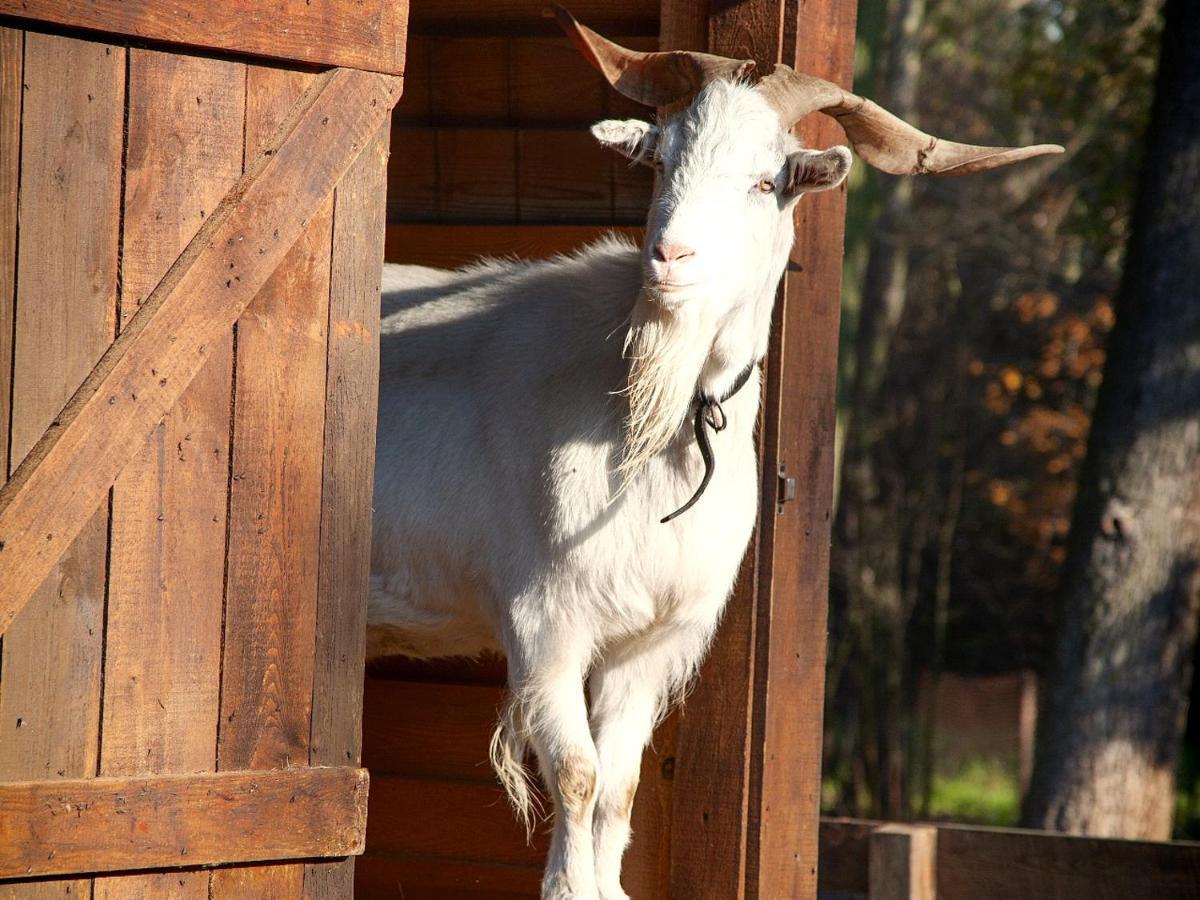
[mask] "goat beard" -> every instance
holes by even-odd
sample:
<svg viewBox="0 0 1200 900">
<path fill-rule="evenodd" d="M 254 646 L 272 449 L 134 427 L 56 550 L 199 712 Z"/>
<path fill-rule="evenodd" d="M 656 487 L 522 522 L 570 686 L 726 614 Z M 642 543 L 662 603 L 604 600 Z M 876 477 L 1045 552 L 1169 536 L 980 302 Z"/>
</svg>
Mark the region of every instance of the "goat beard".
<svg viewBox="0 0 1200 900">
<path fill-rule="evenodd" d="M 700 376 L 711 350 L 712 334 L 700 303 L 668 308 L 643 296 L 635 307 L 623 350 L 630 366 L 625 392 L 630 412 L 625 423 L 624 454 L 617 472 L 625 486 L 654 457 L 663 451 L 674 440 L 690 411 Z"/>
</svg>

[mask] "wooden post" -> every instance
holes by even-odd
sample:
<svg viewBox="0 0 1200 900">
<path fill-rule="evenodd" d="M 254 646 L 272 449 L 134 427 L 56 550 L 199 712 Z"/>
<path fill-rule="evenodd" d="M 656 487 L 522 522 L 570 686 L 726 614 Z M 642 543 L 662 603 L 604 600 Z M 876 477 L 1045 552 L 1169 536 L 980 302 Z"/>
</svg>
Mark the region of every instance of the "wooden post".
<svg viewBox="0 0 1200 900">
<path fill-rule="evenodd" d="M 874 830 L 870 836 L 869 863 L 869 900 L 934 900 L 936 893 L 937 828 L 932 826 L 884 825 Z"/>
<path fill-rule="evenodd" d="M 714 648 L 680 723 L 679 756 L 689 762 L 678 768 L 672 858 L 672 896 L 728 898 L 816 897 L 829 546 L 833 480 L 836 377 L 845 189 L 804 197 L 797 209 L 796 240 L 780 295 L 766 373 L 761 452 L 762 504 L 759 527 Z M 852 78 L 856 6 L 853 0 L 713 0 L 709 8 L 707 50 L 724 56 L 755 59 L 760 73 L 769 73 L 778 61 L 849 87 Z M 827 117 L 811 116 L 798 126 L 807 146 L 824 147 L 845 142 L 839 126 Z M 695 31 L 692 14 L 669 0 L 662 6 L 662 33 L 682 42 Z M 796 482 L 797 499 L 778 508 L 776 501 L 781 465 Z"/>
</svg>

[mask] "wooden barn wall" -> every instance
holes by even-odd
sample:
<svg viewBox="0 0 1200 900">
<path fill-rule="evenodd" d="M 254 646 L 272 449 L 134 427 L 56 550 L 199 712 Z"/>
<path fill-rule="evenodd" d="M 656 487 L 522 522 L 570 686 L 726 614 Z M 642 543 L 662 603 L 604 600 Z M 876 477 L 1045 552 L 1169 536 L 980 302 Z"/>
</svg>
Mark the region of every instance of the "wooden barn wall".
<svg viewBox="0 0 1200 900">
<path fill-rule="evenodd" d="M 362 598 L 366 575 L 377 355 L 378 261 L 382 251 L 384 170 L 389 134 L 378 134 L 238 323 L 116 482 L 102 506 L 0 643 L 0 782 L 358 763 Z M 283 68 L 0 26 L 0 481 L 8 478 L 240 174 L 247 158 L 282 119 L 312 76 Z M 334 861 L 1 884 L 4 897 L 331 897 L 348 895 L 352 864 Z"/>
<path fill-rule="evenodd" d="M 543 3 L 526 0 L 481 5 L 459 0 L 418 0 L 412 5 L 404 97 L 394 113 L 388 184 L 389 260 L 454 266 L 480 253 L 513 253 L 541 255 L 576 244 L 606 227 L 638 228 L 643 223 L 652 183 L 652 172 L 600 147 L 587 128 L 602 118 L 646 117 L 647 110 L 615 93 L 565 40 L 553 19 L 543 16 Z M 582 20 L 636 49 L 657 49 L 659 4 L 649 0 L 587 1 L 570 5 Z"/>
<path fill-rule="evenodd" d="M 653 112 L 617 95 L 565 40 L 554 21 L 543 16 L 544 3 L 520 0 L 482 5 L 460 0 L 413 0 L 404 97 L 394 112 L 388 179 L 388 260 L 440 266 L 460 265 L 484 253 L 541 256 L 572 248 L 614 227 L 635 236 L 643 223 L 652 185 L 651 171 L 599 146 L 587 128 L 602 118 L 648 117 Z M 357 863 L 356 896 L 394 899 L 399 885 L 406 900 L 511 900 L 536 896 L 549 839 L 544 822 L 526 842 L 487 763 L 488 742 L 502 696 L 503 662 L 419 664 L 392 659 L 372 665 L 366 682 L 363 761 L 372 774 L 367 850 Z M 625 867 L 625 888 L 635 897 L 667 896 L 675 723 L 673 719 L 662 727 L 646 757 L 634 817 L 635 839 Z M 586 0 L 567 4 L 580 20 L 635 49 L 657 49 L 660 41 L 658 0 Z"/>
</svg>

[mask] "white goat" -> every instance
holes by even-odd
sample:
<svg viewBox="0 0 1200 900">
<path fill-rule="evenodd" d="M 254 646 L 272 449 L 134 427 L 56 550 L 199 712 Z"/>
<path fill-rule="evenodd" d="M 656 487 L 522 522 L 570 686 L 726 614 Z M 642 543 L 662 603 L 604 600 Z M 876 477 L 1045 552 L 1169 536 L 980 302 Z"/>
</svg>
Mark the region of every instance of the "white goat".
<svg viewBox="0 0 1200 900">
<path fill-rule="evenodd" d="M 1047 147 L 1008 150 L 941 143 L 838 87 L 782 67 L 754 86 L 744 80 L 750 63 L 691 53 L 635 53 L 611 43 L 558 12 L 570 38 L 619 91 L 652 106 L 691 100 L 663 124 L 605 120 L 592 129 L 598 141 L 659 170 L 643 248 L 612 237 L 550 262 L 487 261 L 455 272 L 386 266 L 369 642 L 369 655 L 470 656 L 490 649 L 508 656 L 510 695 L 493 742 L 493 762 L 518 811 L 528 819 L 530 800 L 522 761 L 532 746 L 556 812 L 542 898 L 626 899 L 619 875 L 642 753 L 656 722 L 699 664 L 722 612 L 756 519 L 758 474 L 753 433 L 759 404 L 758 363 L 767 352 L 772 305 L 793 238 L 793 206 L 800 194 L 839 186 L 851 166 L 849 149 L 804 150 L 787 130 L 802 116 L 818 109 L 837 116 L 866 161 L 892 172 L 974 172 L 1054 150 Z M 709 442 L 718 464 L 695 507 L 665 523 L 705 478 Z"/>
</svg>

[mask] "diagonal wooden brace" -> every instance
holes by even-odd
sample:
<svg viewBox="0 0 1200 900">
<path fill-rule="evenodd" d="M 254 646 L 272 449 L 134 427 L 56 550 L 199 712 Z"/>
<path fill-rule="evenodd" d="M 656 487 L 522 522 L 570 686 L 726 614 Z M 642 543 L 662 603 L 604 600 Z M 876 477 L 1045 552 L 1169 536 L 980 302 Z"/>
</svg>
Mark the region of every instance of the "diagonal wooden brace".
<svg viewBox="0 0 1200 900">
<path fill-rule="evenodd" d="M 317 80 L 197 234 L 0 493 L 0 635 L 7 628 L 103 500 L 111 484 L 203 366 L 207 353 L 231 328 L 301 234 L 305 226 L 380 127 L 401 94 L 400 77 L 336 68 Z"/>
</svg>

